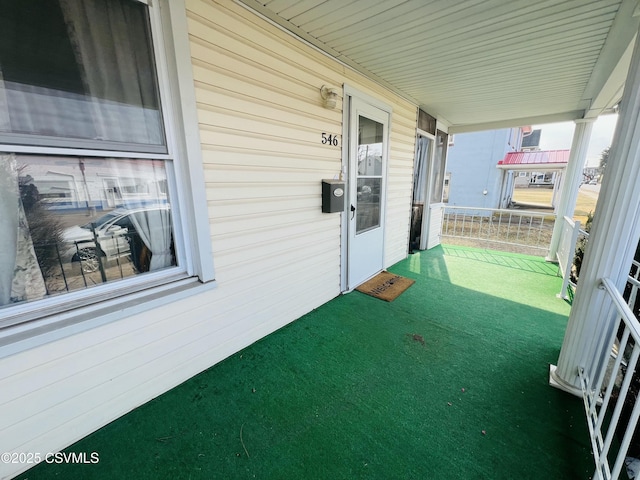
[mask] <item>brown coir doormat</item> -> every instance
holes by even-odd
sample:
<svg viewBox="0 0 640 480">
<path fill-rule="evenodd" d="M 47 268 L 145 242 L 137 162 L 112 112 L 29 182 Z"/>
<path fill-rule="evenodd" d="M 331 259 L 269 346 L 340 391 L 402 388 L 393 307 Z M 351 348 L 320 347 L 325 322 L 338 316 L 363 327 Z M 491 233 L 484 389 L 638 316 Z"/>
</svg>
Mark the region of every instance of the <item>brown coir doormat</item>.
<svg viewBox="0 0 640 480">
<path fill-rule="evenodd" d="M 416 282 L 411 279 L 384 271 L 357 287 L 356 290 L 361 292 L 386 301 L 391 302 L 412 285 Z"/>
</svg>

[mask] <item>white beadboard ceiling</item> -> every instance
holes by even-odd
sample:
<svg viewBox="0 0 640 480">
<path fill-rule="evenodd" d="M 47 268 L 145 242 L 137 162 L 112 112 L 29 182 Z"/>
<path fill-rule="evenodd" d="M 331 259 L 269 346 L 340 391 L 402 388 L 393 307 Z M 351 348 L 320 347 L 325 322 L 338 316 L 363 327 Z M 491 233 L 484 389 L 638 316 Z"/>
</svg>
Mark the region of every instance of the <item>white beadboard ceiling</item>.
<svg viewBox="0 0 640 480">
<path fill-rule="evenodd" d="M 450 132 L 458 132 L 592 117 L 609 111 L 619 101 L 639 21 L 637 0 L 261 0 L 237 0 L 334 57 L 371 77 L 416 103 L 429 113 L 450 126 Z"/>
</svg>

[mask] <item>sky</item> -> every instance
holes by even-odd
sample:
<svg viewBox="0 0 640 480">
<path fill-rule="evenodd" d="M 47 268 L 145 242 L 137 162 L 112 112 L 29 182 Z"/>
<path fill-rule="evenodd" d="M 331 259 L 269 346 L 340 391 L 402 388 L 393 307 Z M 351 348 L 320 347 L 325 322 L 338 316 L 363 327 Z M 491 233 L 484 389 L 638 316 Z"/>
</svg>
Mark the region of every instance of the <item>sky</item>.
<svg viewBox="0 0 640 480">
<path fill-rule="evenodd" d="M 593 128 L 587 154 L 586 166 L 598 166 L 602 151 L 611 145 L 617 117 L 617 115 L 602 115 L 596 120 Z M 541 150 L 571 149 L 574 126 L 574 122 L 563 122 L 554 124 L 536 125 L 532 128 L 542 130 L 540 142 L 540 146 Z"/>
</svg>

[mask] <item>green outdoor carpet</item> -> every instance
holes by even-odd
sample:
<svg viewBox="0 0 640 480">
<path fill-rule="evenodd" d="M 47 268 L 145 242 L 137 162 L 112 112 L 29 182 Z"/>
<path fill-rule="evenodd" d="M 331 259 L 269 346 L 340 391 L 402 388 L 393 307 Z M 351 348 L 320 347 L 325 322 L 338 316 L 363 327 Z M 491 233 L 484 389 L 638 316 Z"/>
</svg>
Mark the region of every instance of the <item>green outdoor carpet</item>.
<svg viewBox="0 0 640 480">
<path fill-rule="evenodd" d="M 548 386 L 548 365 L 558 359 L 570 306 L 556 297 L 561 285 L 555 267 L 538 258 L 459 247 L 446 246 L 412 255 L 389 270 L 393 273 L 415 279 L 416 283 L 391 304 L 357 292 L 341 296 L 73 445 L 68 452 L 100 452 L 98 465 L 39 465 L 18 478 L 29 479 L 413 479 L 546 479 L 589 479 L 593 472 L 588 435 L 580 400 Z"/>
</svg>

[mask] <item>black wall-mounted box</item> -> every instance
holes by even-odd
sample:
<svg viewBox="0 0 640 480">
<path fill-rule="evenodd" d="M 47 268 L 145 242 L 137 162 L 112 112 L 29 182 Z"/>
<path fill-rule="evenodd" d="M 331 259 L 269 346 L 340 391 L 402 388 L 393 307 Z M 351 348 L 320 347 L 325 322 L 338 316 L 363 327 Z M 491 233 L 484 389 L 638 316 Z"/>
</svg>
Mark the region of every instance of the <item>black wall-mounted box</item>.
<svg viewBox="0 0 640 480">
<path fill-rule="evenodd" d="M 322 182 L 322 212 L 327 213 L 335 213 L 344 211 L 345 201 L 345 181 L 324 179 Z"/>
</svg>

